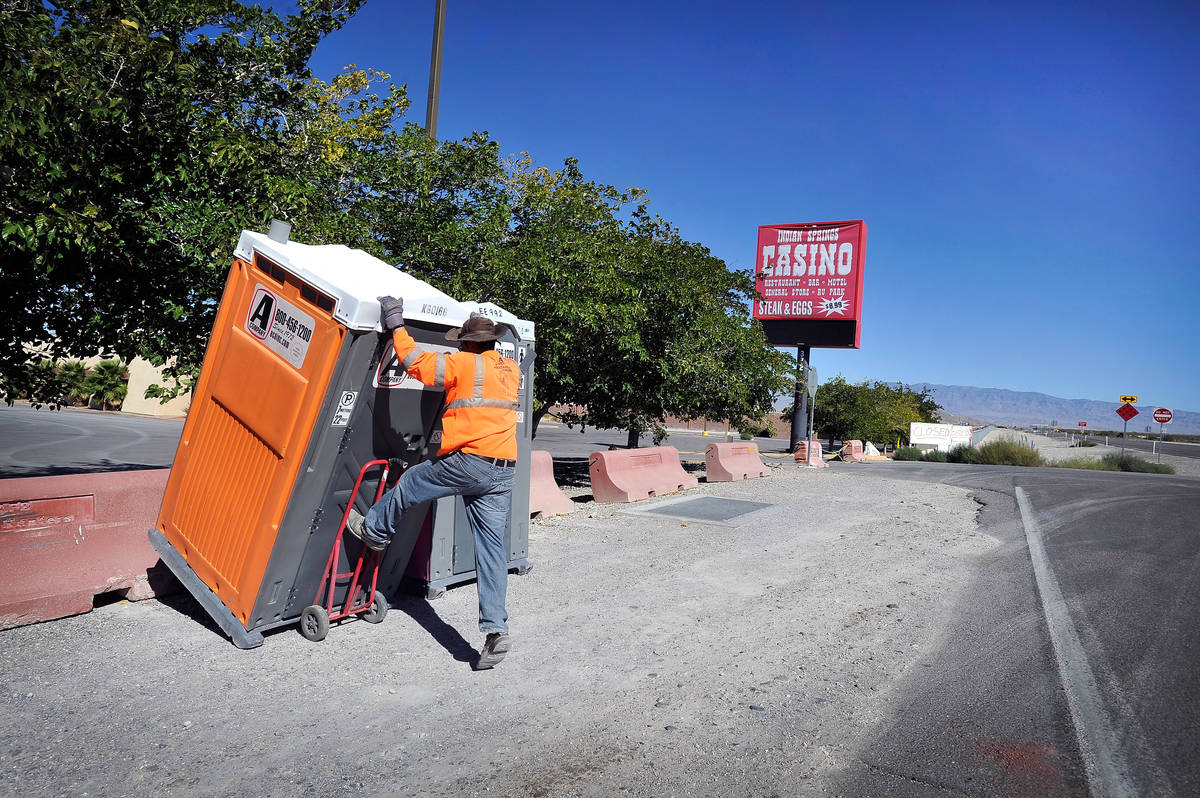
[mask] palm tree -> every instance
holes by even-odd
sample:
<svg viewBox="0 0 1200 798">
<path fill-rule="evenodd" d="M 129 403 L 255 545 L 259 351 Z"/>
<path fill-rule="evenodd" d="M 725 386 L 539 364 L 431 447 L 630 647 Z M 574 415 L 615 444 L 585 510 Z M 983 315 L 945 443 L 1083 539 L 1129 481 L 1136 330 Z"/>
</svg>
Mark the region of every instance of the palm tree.
<svg viewBox="0 0 1200 798">
<path fill-rule="evenodd" d="M 107 360 L 99 363 L 93 370 L 87 380 L 87 388 L 91 394 L 91 400 L 98 402 L 101 408 L 105 410 L 118 408 L 123 401 L 127 394 L 127 385 L 128 373 L 120 360 Z"/>
<path fill-rule="evenodd" d="M 81 406 L 86 405 L 90 391 L 87 380 L 87 368 L 81 360 L 69 360 L 60 363 L 58 371 L 64 390 L 65 396 L 73 406 Z"/>
</svg>

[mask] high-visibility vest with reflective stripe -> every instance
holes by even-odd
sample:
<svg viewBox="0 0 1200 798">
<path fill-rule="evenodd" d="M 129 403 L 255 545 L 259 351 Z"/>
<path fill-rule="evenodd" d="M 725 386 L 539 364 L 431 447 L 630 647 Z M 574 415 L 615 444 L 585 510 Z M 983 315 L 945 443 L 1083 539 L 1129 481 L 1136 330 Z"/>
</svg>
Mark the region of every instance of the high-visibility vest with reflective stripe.
<svg viewBox="0 0 1200 798">
<path fill-rule="evenodd" d="M 515 460 L 517 456 L 516 425 L 517 394 L 520 381 L 519 369 L 516 363 L 493 350 L 479 354 L 464 352 L 442 353 L 421 349 L 404 327 L 393 330 L 393 343 L 402 367 L 411 375 L 427 386 L 445 388 L 446 407 L 442 420 L 442 439 L 439 455 L 458 450 L 482 456 Z"/>
</svg>

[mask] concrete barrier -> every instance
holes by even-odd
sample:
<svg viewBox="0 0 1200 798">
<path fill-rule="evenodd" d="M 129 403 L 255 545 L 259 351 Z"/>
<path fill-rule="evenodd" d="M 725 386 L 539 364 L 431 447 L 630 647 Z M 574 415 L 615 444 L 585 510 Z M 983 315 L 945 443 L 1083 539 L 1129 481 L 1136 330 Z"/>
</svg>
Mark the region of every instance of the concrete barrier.
<svg viewBox="0 0 1200 798">
<path fill-rule="evenodd" d="M 829 468 L 822 456 L 821 444 L 816 440 L 812 440 L 811 442 L 801 441 L 797 443 L 794 453 L 794 460 L 795 462 L 808 467 L 823 468 Z"/>
<path fill-rule="evenodd" d="M 846 461 L 861 462 L 865 462 L 863 444 L 861 440 L 850 440 L 844 442 L 842 453 L 842 459 Z"/>
<path fill-rule="evenodd" d="M 698 487 L 698 480 L 687 473 L 681 465 L 676 447 L 659 447 L 593 452 L 589 457 L 589 470 L 593 496 L 596 502 L 630 502 Z"/>
<path fill-rule="evenodd" d="M 169 468 L 0 480 L 0 630 L 90 611 L 96 594 L 115 593 L 135 601 L 176 589 L 176 584 L 147 540 L 147 530 L 154 525 L 160 509 Z"/>
<path fill-rule="evenodd" d="M 574 511 L 576 505 L 561 489 L 554 478 L 552 457 L 548 451 L 540 450 L 532 450 L 530 464 L 530 495 L 529 510 L 532 517 L 551 515 L 568 514 Z"/>
<path fill-rule="evenodd" d="M 757 445 L 753 443 L 738 442 L 740 443 L 710 443 L 705 450 L 707 482 L 728 482 L 769 476 L 770 469 L 762 462 Z"/>
</svg>

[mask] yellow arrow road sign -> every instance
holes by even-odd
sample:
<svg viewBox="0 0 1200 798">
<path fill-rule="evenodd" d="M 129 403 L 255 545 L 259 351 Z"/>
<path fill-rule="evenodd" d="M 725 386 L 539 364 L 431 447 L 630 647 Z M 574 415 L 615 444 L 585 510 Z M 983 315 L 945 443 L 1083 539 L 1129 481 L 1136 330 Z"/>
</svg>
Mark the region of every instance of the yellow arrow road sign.
<svg viewBox="0 0 1200 798">
<path fill-rule="evenodd" d="M 1136 404 L 1138 401 L 1138 397 L 1135 395 L 1122 395 L 1119 400 L 1123 403 L 1127 403 Z"/>
</svg>

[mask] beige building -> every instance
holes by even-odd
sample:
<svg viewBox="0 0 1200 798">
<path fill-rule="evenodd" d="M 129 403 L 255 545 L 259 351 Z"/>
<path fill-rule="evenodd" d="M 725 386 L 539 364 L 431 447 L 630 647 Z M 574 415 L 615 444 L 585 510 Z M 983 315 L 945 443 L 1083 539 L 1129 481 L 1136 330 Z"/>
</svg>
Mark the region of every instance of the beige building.
<svg viewBox="0 0 1200 798">
<path fill-rule="evenodd" d="M 127 396 L 121 407 L 121 412 L 140 415 L 174 417 L 186 416 L 191 400 L 191 391 L 187 392 L 163 404 L 158 398 L 145 398 L 145 391 L 151 384 L 161 384 L 163 379 L 161 370 L 139 356 L 127 365 L 129 375 Z"/>
</svg>

